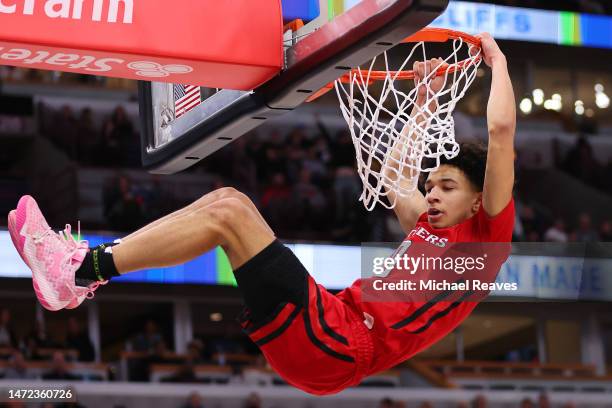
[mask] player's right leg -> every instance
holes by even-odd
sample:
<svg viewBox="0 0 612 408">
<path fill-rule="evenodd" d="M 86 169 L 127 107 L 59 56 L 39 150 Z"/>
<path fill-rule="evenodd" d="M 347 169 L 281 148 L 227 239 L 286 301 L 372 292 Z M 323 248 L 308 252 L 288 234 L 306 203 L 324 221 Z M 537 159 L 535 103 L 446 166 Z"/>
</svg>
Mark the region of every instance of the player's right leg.
<svg viewBox="0 0 612 408">
<path fill-rule="evenodd" d="M 231 187 L 223 187 L 206 194 L 197 200 L 185 207 L 152 222 L 144 227 L 121 239 L 122 241 L 126 241 L 148 230 L 157 226 L 162 223 L 174 218 L 186 215 L 196 210 L 206 206 L 213 202 L 223 198 L 227 198 L 234 197 L 239 199 L 251 208 L 265 225 L 267 226 L 267 224 L 251 200 L 244 194 Z M 272 234 L 272 230 L 268 227 L 269 230 Z"/>
<path fill-rule="evenodd" d="M 218 246 L 224 247 L 234 270 L 275 241 L 274 234 L 247 197 L 233 189 L 225 189 L 209 194 L 187 208 L 147 227 L 109 250 L 89 249 L 87 242 L 74 240 L 69 228 L 58 234 L 54 233 L 48 225 L 33 198 L 26 196 L 21 199 L 15 212 L 9 213 L 9 223 L 12 238 L 18 251 L 33 273 L 34 288 L 42 305 L 51 310 L 77 306 L 102 283 L 112 276 L 136 270 L 174 265 L 186 262 Z M 76 285 L 75 279 L 90 281 L 86 286 Z"/>
</svg>

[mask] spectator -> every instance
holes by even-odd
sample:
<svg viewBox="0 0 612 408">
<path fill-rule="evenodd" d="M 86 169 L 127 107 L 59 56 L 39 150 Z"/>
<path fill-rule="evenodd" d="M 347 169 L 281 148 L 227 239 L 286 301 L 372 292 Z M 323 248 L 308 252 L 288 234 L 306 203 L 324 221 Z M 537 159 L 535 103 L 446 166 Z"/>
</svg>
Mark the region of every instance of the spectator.
<svg viewBox="0 0 612 408">
<path fill-rule="evenodd" d="M 263 193 L 261 201 L 263 213 L 272 226 L 278 230 L 280 234 L 288 229 L 290 225 L 288 223 L 291 219 L 290 214 L 292 210 L 289 200 L 291 196 L 291 190 L 286 181 L 284 173 L 274 173 L 271 184 L 267 186 Z"/>
<path fill-rule="evenodd" d="M 565 230 L 565 224 L 563 220 L 564 219 L 556 219 L 552 226 L 549 227 L 545 233 L 544 240 L 548 242 L 559 242 L 564 243 L 568 241 L 568 236 Z"/>
<path fill-rule="evenodd" d="M 26 359 L 32 361 L 39 361 L 46 360 L 46 357 L 41 355 L 39 352 L 39 348 L 40 348 L 34 338 L 30 337 L 26 339 L 26 346 L 24 352 Z"/>
<path fill-rule="evenodd" d="M 601 224 L 599 233 L 599 237 L 602 242 L 612 242 L 612 221 L 610 220 L 606 220 Z"/>
<path fill-rule="evenodd" d="M 69 317 L 68 323 L 66 343 L 66 347 L 70 349 L 76 349 L 78 352 L 78 361 L 90 362 L 95 359 L 95 353 L 93 345 L 86 331 L 81 329 L 78 320 L 74 317 Z"/>
<path fill-rule="evenodd" d="M 15 333 L 12 324 L 11 319 L 11 315 L 9 309 L 5 308 L 0 310 L 0 347 L 17 347 Z"/>
<path fill-rule="evenodd" d="M 192 392 L 189 396 L 186 403 L 181 407 L 183 408 L 204 408 L 201 395 L 196 392 Z"/>
<path fill-rule="evenodd" d="M 575 240 L 578 242 L 585 242 L 583 243 L 592 242 L 598 242 L 599 238 L 596 230 L 592 228 L 592 224 L 591 217 L 588 213 L 580 213 L 578 220 L 578 227 L 575 233 Z"/>
<path fill-rule="evenodd" d="M 476 396 L 472 404 L 473 408 L 486 408 L 488 404 L 487 405 L 487 401 L 484 395 L 481 394 Z"/>
<path fill-rule="evenodd" d="M 98 164 L 125 166 L 134 164 L 134 150 L 139 147 L 135 136 L 133 126 L 124 108 L 119 105 L 113 112 L 110 118 L 104 123 L 102 133 L 102 139 L 98 149 L 98 157 L 102 158 L 103 162 Z"/>
<path fill-rule="evenodd" d="M 187 348 L 187 352 L 188 356 L 193 362 L 197 364 L 202 363 L 210 363 L 212 360 L 211 353 L 207 350 L 203 341 L 199 339 L 194 339 L 188 343 Z"/>
<path fill-rule="evenodd" d="M 563 164 L 563 169 L 571 175 L 581 180 L 586 183 L 598 187 L 602 186 L 600 176 L 601 170 L 601 166 L 594 155 L 592 147 L 585 136 L 580 136 L 577 141 L 576 144 L 568 153 Z"/>
<path fill-rule="evenodd" d="M 68 370 L 67 363 L 65 359 L 64 353 L 57 351 L 53 355 L 51 370 L 41 377 L 45 380 L 80 380 L 80 377 L 73 374 Z"/>
<path fill-rule="evenodd" d="M 538 404 L 538 408 L 549 408 L 551 407 L 550 402 L 548 395 L 544 392 L 539 395 Z"/>
<path fill-rule="evenodd" d="M 535 408 L 535 406 L 533 402 L 530 398 L 525 398 L 521 401 L 520 406 L 520 408 Z"/>
<path fill-rule="evenodd" d="M 251 393 L 247 398 L 243 406 L 245 408 L 261 408 L 262 406 L 261 397 L 256 393 Z"/>
<path fill-rule="evenodd" d="M 161 218 L 167 214 L 172 212 L 177 205 L 175 196 L 169 189 L 170 185 L 162 181 L 163 177 L 159 175 L 152 175 L 151 184 L 145 188 L 141 189 L 139 193 L 142 197 L 143 201 L 143 214 L 147 223 Z"/>
<path fill-rule="evenodd" d="M 268 187 L 264 191 L 262 197 L 262 206 L 267 207 L 273 205 L 278 202 L 286 202 L 290 196 L 291 192 L 289 187 L 286 182 L 286 176 L 282 173 L 275 173 L 272 178 L 272 181 Z"/>
<path fill-rule="evenodd" d="M 154 349 L 150 353 L 147 359 L 149 364 L 165 364 L 178 362 L 182 362 L 182 360 L 177 359 L 173 353 L 169 352 L 165 343 L 163 339 L 155 344 Z"/>
<path fill-rule="evenodd" d="M 542 225 L 542 217 L 538 215 L 533 207 L 529 205 L 523 204 L 519 208 L 521 223 L 523 227 L 523 233 L 527 241 L 531 241 L 535 242 L 540 241 L 540 233 L 543 229 L 541 223 Z"/>
<path fill-rule="evenodd" d="M 78 146 L 78 158 L 81 163 L 92 163 L 94 160 L 96 147 L 100 143 L 98 130 L 95 127 L 93 117 L 93 112 L 90 107 L 86 107 L 81 110 L 76 126 L 78 136 L 77 140 Z"/>
<path fill-rule="evenodd" d="M 379 403 L 378 407 L 381 408 L 393 408 L 394 404 L 394 403 L 392 399 L 387 397 L 388 398 L 383 398 Z"/>
<path fill-rule="evenodd" d="M 34 328 L 30 331 L 26 337 L 26 347 L 30 350 L 28 356 L 27 356 L 29 360 L 35 359 L 34 356 L 31 356 L 32 351 L 41 348 L 52 348 L 57 345 L 49 339 L 46 332 L 44 325 L 40 320 L 36 319 L 34 322 Z"/>
<path fill-rule="evenodd" d="M 157 347 L 159 343 L 163 342 L 162 337 L 158 330 L 156 323 L 152 320 L 148 319 L 145 324 L 144 328 L 144 332 L 138 335 L 137 336 L 132 343 L 133 351 L 145 351 L 150 353 L 154 352 Z"/>
<path fill-rule="evenodd" d="M 322 141 L 323 144 L 319 143 L 315 144 L 316 143 L 311 144 L 307 149 L 305 157 L 302 162 L 303 169 L 307 170 L 311 173 L 314 180 L 320 180 L 326 176 L 327 170 L 325 162 L 323 158 L 325 154 L 321 149 L 327 149 L 327 147 L 323 138 Z"/>
<path fill-rule="evenodd" d="M 310 171 L 303 168 L 300 172 L 299 182 L 293 188 L 294 198 L 297 206 L 296 210 L 300 217 L 303 221 L 302 225 L 306 228 L 311 225 L 320 227 L 324 225 L 324 216 L 327 204 L 324 196 L 318 187 L 311 182 L 311 175 Z"/>
<path fill-rule="evenodd" d="M 9 363 L 10 363 L 9 367 L 6 370 L 4 376 L 5 379 L 18 379 L 23 380 L 30 379 L 34 379 L 35 377 L 32 373 L 28 372 L 26 362 L 22 353 L 18 351 L 15 351 L 12 356 Z"/>
<path fill-rule="evenodd" d="M 257 166 L 260 180 L 269 180 L 275 173 L 287 174 L 287 161 L 283 151 L 283 145 L 282 136 L 277 132 L 272 134 L 271 141 L 262 146 L 262 154 L 259 155 L 259 161 L 260 165 Z"/>
<path fill-rule="evenodd" d="M 196 383 L 201 381 L 196 377 L 194 362 L 188 358 L 179 368 L 175 374 L 162 380 L 162 382 L 179 383 Z"/>
<path fill-rule="evenodd" d="M 77 142 L 79 136 L 77 132 L 77 122 L 71 107 L 65 104 L 56 114 L 53 128 L 51 130 L 51 137 L 55 145 L 62 150 L 67 153 L 69 157 L 73 159 L 76 158 L 77 152 L 76 150 Z"/>
<path fill-rule="evenodd" d="M 130 231 L 140 228 L 145 222 L 145 216 L 143 207 L 144 201 L 143 197 L 137 193 L 130 178 L 125 175 L 120 175 L 108 185 L 103 192 L 104 212 L 111 228 L 117 231 Z"/>
</svg>

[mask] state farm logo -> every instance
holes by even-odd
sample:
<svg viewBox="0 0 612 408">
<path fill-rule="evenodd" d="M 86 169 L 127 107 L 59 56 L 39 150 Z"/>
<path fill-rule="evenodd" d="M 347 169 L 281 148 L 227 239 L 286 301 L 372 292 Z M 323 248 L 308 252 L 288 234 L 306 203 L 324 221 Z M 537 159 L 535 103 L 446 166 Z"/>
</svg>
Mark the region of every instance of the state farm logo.
<svg viewBox="0 0 612 408">
<path fill-rule="evenodd" d="M 111 71 L 125 71 L 126 67 L 134 72 L 136 76 L 147 78 L 161 78 L 176 75 L 187 74 L 193 72 L 193 68 L 187 65 L 173 64 L 163 65 L 159 63 L 150 61 L 142 61 L 128 62 L 121 58 L 99 58 L 92 56 L 69 53 L 53 53 L 41 50 L 35 51 L 23 48 L 13 48 L 5 50 L 5 47 L 0 47 L 0 64 L 39 67 L 43 66 L 48 69 L 64 71 L 74 71 L 92 75 L 105 73 Z"/>
<path fill-rule="evenodd" d="M 92 5 L 83 6 L 83 0 L 76 0 L 73 2 L 70 0 L 47 0 L 43 7 L 35 2 L 35 0 L 22 0 L 21 5 L 16 1 L 6 3 L 2 0 L 0 0 L 0 14 L 19 14 L 32 16 L 43 14 L 48 18 L 57 19 L 89 20 L 95 22 L 100 22 L 132 24 L 134 15 L 134 4 L 133 0 L 94 0 Z M 104 16 L 104 10 L 108 13 Z M 122 15 L 120 10 L 123 10 Z"/>
<path fill-rule="evenodd" d="M 184 65 L 174 64 L 164 65 L 154 62 L 144 61 L 138 61 L 127 64 L 128 68 L 136 71 L 136 75 L 146 77 L 155 78 L 166 77 L 172 74 L 184 74 L 192 72 L 194 68 Z"/>
</svg>

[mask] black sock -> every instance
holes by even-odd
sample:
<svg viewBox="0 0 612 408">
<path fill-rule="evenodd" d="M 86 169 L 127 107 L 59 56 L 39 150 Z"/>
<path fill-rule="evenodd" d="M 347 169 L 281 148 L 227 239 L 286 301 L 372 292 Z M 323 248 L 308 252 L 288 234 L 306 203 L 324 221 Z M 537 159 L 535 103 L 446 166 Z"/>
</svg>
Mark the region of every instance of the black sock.
<svg viewBox="0 0 612 408">
<path fill-rule="evenodd" d="M 118 272 L 114 263 L 111 247 L 118 244 L 120 242 L 115 242 L 113 243 L 106 243 L 90 249 L 90 250 L 86 255 L 81 267 L 75 272 L 75 284 L 84 287 L 96 281 L 104 281 L 120 275 Z"/>
</svg>

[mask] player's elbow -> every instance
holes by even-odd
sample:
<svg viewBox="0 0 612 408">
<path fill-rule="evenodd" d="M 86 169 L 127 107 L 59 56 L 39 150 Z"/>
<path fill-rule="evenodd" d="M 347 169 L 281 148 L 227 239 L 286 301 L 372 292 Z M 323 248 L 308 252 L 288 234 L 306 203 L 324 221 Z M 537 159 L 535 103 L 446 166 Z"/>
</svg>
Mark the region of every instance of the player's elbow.
<svg viewBox="0 0 612 408">
<path fill-rule="evenodd" d="M 516 125 L 515 121 L 509 120 L 499 120 L 501 121 L 489 122 L 488 126 L 489 139 L 513 139 L 514 137 Z"/>
</svg>

